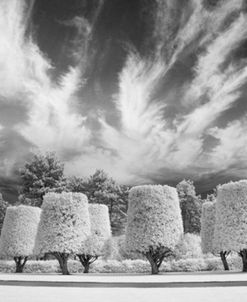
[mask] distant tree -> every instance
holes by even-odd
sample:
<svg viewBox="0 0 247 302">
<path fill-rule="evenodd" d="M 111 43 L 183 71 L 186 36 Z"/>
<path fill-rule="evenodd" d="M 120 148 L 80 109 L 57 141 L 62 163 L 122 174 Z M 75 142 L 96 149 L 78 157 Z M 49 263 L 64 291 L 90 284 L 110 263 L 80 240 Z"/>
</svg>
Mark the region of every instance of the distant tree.
<svg viewBox="0 0 247 302">
<path fill-rule="evenodd" d="M 74 192 L 81 192 L 87 195 L 90 203 L 104 204 L 108 206 L 111 225 L 113 233 L 116 234 L 122 233 L 125 226 L 127 216 L 128 198 L 129 187 L 122 185 L 118 185 L 115 180 L 110 177 L 102 170 L 96 170 L 96 172 L 87 179 L 73 177 L 67 180 L 67 190 Z"/>
<path fill-rule="evenodd" d="M 202 202 L 212 202 L 216 201 L 217 193 L 217 188 L 215 188 L 214 190 L 213 188 L 213 193 L 207 194 L 207 196 L 205 200 Z"/>
<path fill-rule="evenodd" d="M 54 153 L 48 153 L 44 155 L 38 154 L 34 154 L 32 160 L 26 163 L 23 169 L 20 170 L 20 175 L 22 183 L 21 186 L 21 191 L 20 202 L 31 205 L 40 207 L 43 201 L 43 197 L 46 193 L 51 191 L 60 192 L 66 190 L 66 183 L 64 175 L 64 165 L 59 161 Z"/>
<path fill-rule="evenodd" d="M 7 208 L 9 205 L 9 203 L 5 201 L 4 200 L 1 193 L 0 194 L 0 235 L 1 233 L 2 228 L 3 224 L 3 223 Z"/>
<path fill-rule="evenodd" d="M 29 256 L 34 254 L 35 239 L 40 218 L 41 210 L 36 207 L 32 207 L 24 205 L 18 206 L 12 206 L 8 207 L 6 213 L 1 234 L 0 247 L 0 252 L 1 256 L 6 257 L 13 257 L 16 264 L 16 273 L 22 273 L 24 267 Z"/>
<path fill-rule="evenodd" d="M 165 258 L 173 254 L 180 240 L 183 233 L 182 219 L 179 204 L 178 195 L 176 189 L 168 186 L 154 185 L 135 186 L 130 190 L 129 199 L 128 217 L 125 241 L 125 246 L 126 252 L 133 253 L 139 253 L 146 257 L 150 263 L 152 271 L 152 274 L 158 274 L 160 266 Z"/>
<path fill-rule="evenodd" d="M 195 233 L 199 234 L 201 226 L 200 222 L 201 216 L 202 201 L 200 197 L 201 196 L 196 196 L 195 188 L 192 180 L 182 180 L 177 186 L 178 196 L 179 194 L 180 206 L 183 220 L 184 232 L 187 233 Z"/>
<path fill-rule="evenodd" d="M 176 186 L 178 193 L 178 195 L 180 199 L 185 198 L 188 196 L 196 196 L 195 186 L 194 185 L 193 181 L 184 179 Z"/>
<path fill-rule="evenodd" d="M 82 178 L 80 177 L 72 176 L 67 178 L 66 183 L 67 191 L 72 192 L 85 193 L 83 194 L 87 193 L 87 179 Z"/>
</svg>

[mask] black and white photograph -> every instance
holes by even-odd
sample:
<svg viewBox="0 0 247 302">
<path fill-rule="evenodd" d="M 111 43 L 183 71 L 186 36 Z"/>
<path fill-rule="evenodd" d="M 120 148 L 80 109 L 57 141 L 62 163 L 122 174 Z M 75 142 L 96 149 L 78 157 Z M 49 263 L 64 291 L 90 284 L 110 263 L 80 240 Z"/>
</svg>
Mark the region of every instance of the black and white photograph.
<svg viewBox="0 0 247 302">
<path fill-rule="evenodd" d="M 7 302 L 193 302 L 245 302 L 247 294 L 247 0 L 0 0 L 0 302 Z"/>
</svg>

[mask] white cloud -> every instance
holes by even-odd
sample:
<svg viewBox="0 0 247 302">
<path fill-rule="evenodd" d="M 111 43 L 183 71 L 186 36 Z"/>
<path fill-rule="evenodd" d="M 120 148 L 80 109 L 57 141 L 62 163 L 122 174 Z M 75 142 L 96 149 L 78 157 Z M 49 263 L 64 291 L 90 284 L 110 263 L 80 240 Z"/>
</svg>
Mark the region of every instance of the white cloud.
<svg viewBox="0 0 247 302">
<path fill-rule="evenodd" d="M 217 154 L 216 150 L 210 154 L 204 154 L 204 136 L 208 134 L 207 130 L 214 125 L 218 118 L 238 100 L 241 94 L 241 88 L 247 81 L 247 68 L 243 62 L 230 64 L 229 55 L 247 38 L 246 21 L 246 15 L 240 15 L 230 27 L 213 36 L 210 21 L 218 24 L 218 30 L 232 10 L 238 9 L 230 5 L 230 1 L 213 13 L 207 13 L 207 25 L 203 28 L 208 30 L 204 35 L 205 50 L 199 54 L 193 79 L 188 81 L 185 94 L 180 101 L 185 104 L 189 113 L 175 117 L 172 128 L 164 118 L 166 103 L 157 102 L 153 97 L 161 78 L 166 76 L 167 71 L 174 62 L 174 55 L 169 64 L 162 63 L 160 56 L 152 61 L 139 58 L 131 53 L 119 77 L 119 94 L 116 101 L 120 114 L 121 126 L 120 130 L 115 129 L 103 122 L 102 140 L 107 147 L 114 150 L 118 155 L 108 167 L 112 174 L 117 169 L 119 175 L 124 171 L 124 175 L 140 177 L 142 181 L 150 181 L 155 174 L 159 174 L 159 170 L 171 170 L 182 173 L 186 171 L 196 174 L 200 171 L 201 175 L 211 171 L 211 164 Z M 217 156 L 218 163 L 216 172 L 221 170 L 221 162 Z M 207 97 L 206 103 L 200 103 L 200 97 Z M 236 151 L 239 147 L 239 143 L 231 147 Z M 224 166 L 230 166 L 231 162 L 224 161 Z M 200 18 L 197 11 L 194 18 Z M 191 33 L 191 39 L 197 37 Z M 164 178 L 171 177 L 164 174 Z M 218 16 L 218 20 L 213 19 Z M 202 45 L 199 40 L 200 48 Z M 222 65 L 227 62 L 226 66 Z"/>
<path fill-rule="evenodd" d="M 218 140 L 218 144 L 214 147 L 210 155 L 210 159 L 209 163 L 211 168 L 213 172 L 222 169 L 229 169 L 229 172 L 233 173 L 240 177 L 247 177 L 247 152 L 246 154 L 247 138 L 246 134 L 247 132 L 247 116 L 244 116 L 241 120 L 237 120 L 230 123 L 224 128 L 220 128 L 216 127 L 209 130 L 209 133 Z"/>
<path fill-rule="evenodd" d="M 247 38 L 246 16 L 242 14 L 236 18 L 230 27 L 222 26 L 231 13 L 240 9 L 240 1 L 226 1 L 214 11 L 206 11 L 202 5 L 202 1 L 190 1 L 190 6 L 186 11 L 187 17 L 181 16 L 180 29 L 174 38 L 179 43 L 168 61 L 157 51 L 156 56 L 142 57 L 135 53 L 130 52 L 119 76 L 118 93 L 114 102 L 119 120 L 119 126 L 114 126 L 109 124 L 103 114 L 93 116 L 101 128 L 95 132 L 90 128 L 85 114 L 79 113 L 75 106 L 78 100 L 77 92 L 82 82 L 82 61 L 78 60 L 78 67 L 68 68 L 68 72 L 59 76 L 58 84 L 50 77 L 50 71 L 54 68 L 49 60 L 39 49 L 30 36 L 25 34 L 27 25 L 25 19 L 26 9 L 23 0 L 1 0 L 0 5 L 0 46 L 0 67 L 1 97 L 10 101 L 17 96 L 21 95 L 28 107 L 28 121 L 22 121 L 15 126 L 15 130 L 26 138 L 29 142 L 43 151 L 54 150 L 61 155 L 74 152 L 74 157 L 65 164 L 67 174 L 87 175 L 94 172 L 95 168 L 103 168 L 121 182 L 149 182 L 162 171 L 174 171 L 174 173 L 202 173 L 217 172 L 246 160 L 246 121 L 236 121 L 222 129 L 214 127 L 218 118 L 238 101 L 241 94 L 241 89 L 247 79 L 247 68 L 244 61 L 234 62 L 229 60 L 233 51 Z M 166 94 L 162 100 L 155 97 L 156 93 L 179 58 L 186 55 L 190 44 L 192 45 L 189 52 L 199 49 L 192 79 L 188 79 L 180 99 L 175 101 L 181 105 L 181 112 L 170 121 L 165 118 L 168 108 Z M 218 141 L 218 145 L 210 151 L 204 152 L 204 136 L 209 134 Z M 164 181 L 172 175 L 164 175 Z M 10 159 L 5 159 L 8 167 Z M 237 130 L 238 136 L 233 136 Z"/>
<path fill-rule="evenodd" d="M 60 76 L 60 80 L 58 84 L 54 82 L 49 74 L 53 67 L 50 62 L 40 51 L 38 47 L 26 33 L 26 17 L 27 8 L 24 1 L 16 0 L 3 0 L 0 4 L 0 66 L 1 96 L 10 101 L 17 98 L 21 95 L 28 107 L 29 121 L 23 121 L 15 126 L 16 131 L 23 135 L 29 141 L 43 151 L 54 150 L 61 154 L 67 150 L 80 150 L 85 142 L 90 137 L 90 131 L 86 129 L 85 124 L 86 118 L 76 113 L 74 106 L 75 99 L 75 95 L 82 82 L 80 70 L 76 68 L 70 68 L 66 74 Z"/>
</svg>

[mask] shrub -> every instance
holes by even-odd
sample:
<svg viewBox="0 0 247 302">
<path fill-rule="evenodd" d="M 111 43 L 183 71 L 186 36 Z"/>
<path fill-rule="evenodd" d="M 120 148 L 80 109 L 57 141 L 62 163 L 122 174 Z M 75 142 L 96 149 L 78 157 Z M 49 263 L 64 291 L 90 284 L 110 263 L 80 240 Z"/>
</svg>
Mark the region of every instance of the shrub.
<svg viewBox="0 0 247 302">
<path fill-rule="evenodd" d="M 104 256 L 108 251 L 110 247 L 111 231 L 109 215 L 108 208 L 106 205 L 98 204 L 89 204 L 89 212 L 91 227 L 91 232 L 89 237 L 83 243 L 80 250 L 77 254 L 80 261 L 84 268 L 84 273 L 88 273 L 90 265 L 100 256 Z"/>
<path fill-rule="evenodd" d="M 36 250 L 38 254 L 50 253 L 54 255 L 59 262 L 63 274 L 69 274 L 67 263 L 69 255 L 74 253 L 77 254 L 80 250 L 82 241 L 85 241 L 90 233 L 90 223 L 87 197 L 81 193 L 49 193 L 44 196 L 44 201 L 42 205 L 42 210 L 41 219 L 38 231 L 36 245 Z"/>
<path fill-rule="evenodd" d="M 22 272 L 25 265 L 29 256 L 33 255 L 34 251 L 35 239 L 40 218 L 41 209 L 40 208 L 21 205 L 19 206 L 12 206 L 7 208 L 2 230 L 0 244 L 0 254 L 4 257 L 13 257 L 15 261 L 16 265 L 16 272 Z"/>
<path fill-rule="evenodd" d="M 121 236 L 116 236 L 112 238 L 111 243 L 111 248 L 109 256 L 108 254 L 108 259 L 121 261 L 124 260 L 135 260 L 137 259 L 146 260 L 146 259 L 144 255 L 138 252 L 131 252 L 126 250 L 125 241 L 125 235 L 119 235 Z"/>
<path fill-rule="evenodd" d="M 231 182 L 218 187 L 217 193 L 216 212 L 216 220 L 214 238 L 213 244 L 215 249 L 219 251 L 235 251 L 239 253 L 242 258 L 243 264 L 243 271 L 247 271 L 247 202 L 247 180 L 242 180 L 237 182 Z"/>
<path fill-rule="evenodd" d="M 176 248 L 175 255 L 176 253 L 176 259 L 199 258 L 202 258 L 201 239 L 200 236 L 199 236 L 195 234 L 186 233 L 182 238 Z"/>
<path fill-rule="evenodd" d="M 209 258 L 187 259 L 164 261 L 160 267 L 160 272 L 186 272 L 209 271 L 221 271 L 222 265 L 220 259 L 217 257 L 211 257 Z M 149 272 L 150 268 L 148 261 L 140 260 L 124 260 L 122 261 L 97 259 L 99 260 L 93 263 L 90 269 L 91 273 L 125 273 L 132 274 L 130 273 L 146 274 Z M 29 260 L 25 266 L 25 273 L 61 273 L 61 268 L 56 260 L 40 261 Z M 75 260 L 68 260 L 68 266 L 70 273 L 79 274 L 83 273 L 83 268 L 79 261 Z M 14 263 L 11 261 L 0 261 L 0 273 L 11 273 L 15 271 Z M 229 256 L 229 266 L 234 270 L 241 270 L 241 261 L 239 257 L 235 256 Z"/>
<path fill-rule="evenodd" d="M 119 236 L 113 236 L 111 240 L 111 248 L 108 255 L 107 254 L 107 259 L 113 260 L 117 260 L 120 261 L 124 259 L 126 259 L 125 258 L 122 253 L 122 246 L 124 246 L 125 238 L 124 234 Z"/>
<path fill-rule="evenodd" d="M 146 256 L 152 268 L 152 274 L 157 274 L 160 266 L 165 257 L 171 255 L 179 241 L 183 231 L 181 213 L 179 205 L 178 195 L 176 189 L 168 186 L 154 185 L 156 186 L 147 185 L 143 186 L 139 186 L 131 188 L 129 195 L 129 203 L 127 224 L 126 237 L 126 251 L 129 252 L 140 253 Z"/>
<path fill-rule="evenodd" d="M 206 270 L 206 264 L 204 259 L 203 258 L 200 258 L 196 259 L 181 259 L 176 261 L 174 260 L 171 261 L 170 266 L 170 270 L 173 272 L 188 272 L 201 271 Z"/>
</svg>

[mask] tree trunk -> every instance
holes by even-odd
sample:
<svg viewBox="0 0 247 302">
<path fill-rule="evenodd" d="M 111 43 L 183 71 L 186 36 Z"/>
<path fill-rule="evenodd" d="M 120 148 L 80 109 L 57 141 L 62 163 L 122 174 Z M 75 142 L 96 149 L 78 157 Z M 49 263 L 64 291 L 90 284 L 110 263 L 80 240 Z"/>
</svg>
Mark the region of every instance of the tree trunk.
<svg viewBox="0 0 247 302">
<path fill-rule="evenodd" d="M 27 261 L 28 257 L 23 257 L 19 256 L 21 257 L 14 257 L 14 260 L 16 264 L 16 273 L 22 273 L 25 265 Z"/>
<path fill-rule="evenodd" d="M 68 265 L 68 259 L 69 255 L 70 254 L 66 253 L 53 252 L 52 254 L 55 256 L 58 261 L 63 275 L 67 275 L 71 274 L 69 273 L 67 263 Z"/>
<path fill-rule="evenodd" d="M 239 252 L 241 253 L 239 253 L 242 259 L 243 267 L 243 272 L 247 272 L 247 249 L 244 249 Z"/>
<path fill-rule="evenodd" d="M 154 258 L 151 252 L 150 251 L 145 254 L 145 255 L 151 266 L 151 274 L 158 274 L 159 272 L 159 268 L 157 264 L 153 258 Z"/>
<path fill-rule="evenodd" d="M 97 260 L 98 256 L 87 255 L 83 254 L 77 254 L 78 257 L 81 263 L 84 268 L 84 273 L 89 273 L 89 269 L 91 264 Z"/>
<path fill-rule="evenodd" d="M 153 274 L 157 274 L 159 273 L 159 269 L 165 257 L 171 256 L 172 254 L 171 250 L 161 246 L 162 247 L 159 247 L 154 250 L 153 247 L 150 247 L 148 252 L 147 252 L 144 254 L 148 260 L 151 266 L 151 273 Z"/>
<path fill-rule="evenodd" d="M 229 270 L 229 266 L 227 262 L 226 255 L 227 257 L 228 253 L 227 251 L 221 251 L 220 254 L 221 259 L 223 264 L 224 270 L 228 271 Z"/>
<path fill-rule="evenodd" d="M 90 265 L 88 261 L 87 263 L 84 264 L 84 273 L 89 273 L 89 269 Z"/>
</svg>

